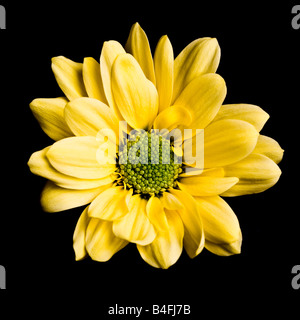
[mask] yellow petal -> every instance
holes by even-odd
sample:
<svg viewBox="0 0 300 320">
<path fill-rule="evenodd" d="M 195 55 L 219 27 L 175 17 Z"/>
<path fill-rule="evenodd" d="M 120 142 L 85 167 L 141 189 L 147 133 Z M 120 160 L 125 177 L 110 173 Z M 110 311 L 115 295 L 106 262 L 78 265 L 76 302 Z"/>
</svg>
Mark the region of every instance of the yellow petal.
<svg viewBox="0 0 300 320">
<path fill-rule="evenodd" d="M 126 246 L 128 242 L 116 237 L 112 231 L 112 222 L 91 218 L 86 231 L 86 249 L 90 257 L 94 260 L 102 262 L 107 261 L 117 252 Z"/>
<path fill-rule="evenodd" d="M 101 129 L 109 129 L 113 131 L 117 140 L 118 130 L 118 122 L 114 115 L 112 111 L 107 105 L 96 99 L 83 97 L 81 98 L 75 99 L 68 103 L 65 109 L 65 118 L 67 123 L 76 136 L 97 136 L 97 135 Z"/>
<path fill-rule="evenodd" d="M 114 172 L 115 168 L 115 164 L 109 164 L 105 165 L 99 164 L 97 157 L 97 153 L 100 146 L 95 137 L 90 137 L 73 137 L 64 139 L 57 142 L 52 145 L 47 153 L 47 157 L 53 167 L 62 173 L 83 179 L 99 179 L 108 176 Z"/>
<path fill-rule="evenodd" d="M 263 135 L 259 135 L 257 143 L 255 149 L 254 147 L 253 153 L 256 153 L 261 154 L 266 156 L 272 160 L 277 164 L 282 160 L 284 151 L 280 146 L 278 142 L 271 138 Z"/>
<path fill-rule="evenodd" d="M 132 27 L 130 31 L 129 37 L 125 46 L 126 51 L 132 54 L 139 64 L 145 75 L 150 81 L 155 84 L 155 78 L 153 62 L 150 47 L 147 36 L 143 30 L 137 22 Z"/>
<path fill-rule="evenodd" d="M 76 261 L 80 260 L 86 257 L 87 254 L 86 247 L 85 239 L 86 235 L 86 230 L 90 220 L 87 213 L 88 209 L 88 206 L 83 212 L 78 220 L 73 236 L 73 246 L 75 253 L 75 257 Z"/>
<path fill-rule="evenodd" d="M 99 179 L 81 179 L 67 175 L 63 174 L 52 167 L 46 155 L 50 148 L 51 147 L 47 147 L 43 149 L 32 154 L 28 162 L 28 165 L 32 173 L 43 177 L 52 181 L 59 186 L 63 188 L 73 189 L 77 189 L 81 190 L 84 189 L 91 189 L 105 185 L 109 184 L 115 180 L 116 176 L 112 174 L 106 177 Z"/>
<path fill-rule="evenodd" d="M 169 228 L 168 223 L 164 209 L 163 205 L 158 197 L 153 196 L 148 200 L 146 208 L 147 215 L 151 223 L 160 231 L 164 231 L 168 229 Z"/>
<path fill-rule="evenodd" d="M 169 211 L 167 214 L 167 219 L 169 227 L 166 231 L 159 232 L 153 242 L 149 245 L 143 246 L 137 245 L 138 250 L 142 258 L 149 264 L 154 267 L 159 268 L 167 269 L 176 262 L 179 258 L 182 252 L 183 245 L 182 245 L 184 233 L 184 229 L 183 224 L 178 214 L 174 211 Z"/>
<path fill-rule="evenodd" d="M 199 210 L 203 224 L 205 235 L 207 241 L 221 247 L 239 241 L 241 246 L 241 233 L 239 224 L 238 220 L 236 216 L 230 207 L 223 199 L 218 196 L 212 197 L 207 197 L 201 198 L 199 197 L 195 197 Z M 231 252 L 231 254 L 238 253 L 240 252 L 240 247 L 238 252 Z M 213 249 L 212 247 L 208 246 L 208 250 Z M 219 254 L 214 250 L 211 251 L 214 253 Z"/>
<path fill-rule="evenodd" d="M 69 59 L 62 56 L 52 58 L 52 69 L 58 84 L 61 89 L 70 101 L 78 97 L 87 96 L 87 95 L 83 81 L 82 72 L 82 63 L 76 63 Z"/>
<path fill-rule="evenodd" d="M 194 79 L 199 76 L 203 74 L 216 72 L 220 59 L 220 48 L 216 39 L 208 38 L 200 38 L 190 43 L 176 58 L 174 64 L 174 79 L 173 102 L 177 98 L 184 88 Z"/>
<path fill-rule="evenodd" d="M 151 126 L 157 114 L 158 108 L 158 95 L 155 87 L 144 75 L 137 61 L 129 54 L 123 54 L 118 56 L 114 63 L 112 70 L 112 90 L 114 98 L 120 112 L 129 125 L 135 129 L 150 129 Z"/>
<path fill-rule="evenodd" d="M 203 226 L 199 212 L 197 204 L 192 196 L 185 192 L 178 190 L 173 189 L 169 191 L 182 203 L 184 208 L 177 211 L 184 225 L 185 230 L 184 237 L 184 247 L 189 256 L 192 258 L 196 256 L 203 250 L 204 246 L 205 236 L 204 238 Z"/>
<path fill-rule="evenodd" d="M 194 175 L 198 175 L 202 173 L 198 170 L 203 170 L 204 166 L 204 153 L 205 133 L 205 129 L 195 129 L 197 130 L 184 129 L 183 153 L 183 163 L 186 165 L 185 170 L 185 174 L 189 176 Z"/>
<path fill-rule="evenodd" d="M 130 198 L 133 190 L 124 190 L 123 187 L 112 187 L 102 192 L 100 195 L 97 196 L 97 197 L 91 204 L 89 208 L 89 216 L 95 218 L 111 221 L 118 219 L 124 216 L 128 213 L 128 209 L 127 202 L 129 196 Z"/>
<path fill-rule="evenodd" d="M 242 120 L 248 122 L 254 126 L 258 132 L 262 129 L 264 125 L 269 118 L 269 116 L 264 110 L 259 107 L 255 105 L 247 104 L 229 104 L 227 105 L 222 105 L 218 113 L 214 119 L 214 121 L 226 119 L 233 119 Z"/>
<path fill-rule="evenodd" d="M 108 185 L 91 189 L 80 190 L 68 189 L 63 188 L 59 187 L 52 182 L 48 182 L 42 192 L 41 197 L 41 204 L 44 211 L 49 212 L 57 212 L 81 206 L 89 203 L 100 193 L 104 190 L 110 186 Z"/>
<path fill-rule="evenodd" d="M 113 231 L 116 236 L 125 240 L 142 245 L 146 245 L 152 242 L 156 236 L 156 232 L 147 215 L 146 210 L 147 200 L 143 199 L 138 195 L 131 196 L 131 199 L 129 205 L 129 213 L 124 217 L 113 222 Z"/>
<path fill-rule="evenodd" d="M 86 57 L 88 58 L 84 58 L 83 67 L 82 74 L 83 72 L 83 79 L 86 91 L 89 97 L 97 99 L 106 104 L 107 104 L 106 96 L 105 96 L 100 69 L 100 65 L 95 59 L 91 57 Z"/>
<path fill-rule="evenodd" d="M 216 168 L 204 169 L 199 170 L 195 168 L 193 176 L 199 176 L 201 175 L 203 177 L 224 177 L 224 170 L 221 168 Z M 184 172 L 178 176 L 181 178 L 184 178 L 189 177 L 192 175 L 188 172 Z"/>
<path fill-rule="evenodd" d="M 227 176 L 234 176 L 239 178 L 239 182 L 230 189 L 223 193 L 222 196 L 238 196 L 242 195 L 262 192 L 271 187 L 278 181 L 281 174 L 281 171 L 274 161 L 267 157 L 261 154 L 250 154 L 249 156 L 242 160 L 231 165 L 224 167 L 226 177 Z"/>
<path fill-rule="evenodd" d="M 72 132 L 65 121 L 64 116 L 64 109 L 68 101 L 66 98 L 60 97 L 62 98 L 38 99 L 34 99 L 30 104 L 30 108 L 36 118 L 40 124 L 44 132 L 51 138 L 56 141 L 67 137 L 73 136 Z"/>
<path fill-rule="evenodd" d="M 111 81 L 111 73 L 113 64 L 118 55 L 126 53 L 124 49 L 120 43 L 116 41 L 108 41 L 104 42 L 100 57 L 100 69 L 105 95 L 109 105 L 113 110 L 116 116 L 119 120 L 123 120 L 123 119 L 116 105 L 112 94 Z"/>
<path fill-rule="evenodd" d="M 221 256 L 229 256 L 235 254 L 240 254 L 241 252 L 242 238 L 242 233 L 240 233 L 239 238 L 235 241 L 231 243 L 214 243 L 207 240 L 206 240 L 205 244 L 205 248 L 215 254 Z"/>
<path fill-rule="evenodd" d="M 173 92 L 174 63 L 174 59 L 173 50 L 171 43 L 167 36 L 163 36 L 159 41 L 156 48 L 154 56 L 154 64 L 156 81 L 156 85 L 159 97 L 159 112 L 170 106 Z"/>
<path fill-rule="evenodd" d="M 176 196 L 168 192 L 164 192 L 163 194 L 163 198 L 162 196 L 161 201 L 164 207 L 165 208 L 169 210 L 183 210 L 184 208 L 183 204 L 180 202 Z"/>
<path fill-rule="evenodd" d="M 173 106 L 165 108 L 162 112 L 160 112 L 157 116 L 153 124 L 153 128 L 161 130 L 166 128 L 169 132 L 181 125 L 189 126 L 192 120 L 192 118 L 191 114 L 188 109 L 180 106 Z"/>
<path fill-rule="evenodd" d="M 204 162 L 205 168 L 216 167 L 227 165 L 234 163 L 244 158 L 252 152 L 256 144 L 258 136 L 258 132 L 252 125 L 247 122 L 239 120 L 220 120 L 209 125 L 204 131 Z"/>
<path fill-rule="evenodd" d="M 209 196 L 218 195 L 224 192 L 229 189 L 238 182 L 239 179 L 235 177 L 206 177 L 199 175 L 201 176 L 193 176 L 185 178 L 180 179 L 180 182 L 177 183 L 180 189 L 194 196 Z"/>
<path fill-rule="evenodd" d="M 225 82 L 222 77 L 216 74 L 206 74 L 196 78 L 187 85 L 178 98 L 175 102 L 174 105 L 185 107 L 190 113 L 192 117 L 192 121 L 187 127 L 190 129 L 204 129 L 214 118 L 218 112 L 223 102 L 226 95 L 226 86 Z"/>
</svg>

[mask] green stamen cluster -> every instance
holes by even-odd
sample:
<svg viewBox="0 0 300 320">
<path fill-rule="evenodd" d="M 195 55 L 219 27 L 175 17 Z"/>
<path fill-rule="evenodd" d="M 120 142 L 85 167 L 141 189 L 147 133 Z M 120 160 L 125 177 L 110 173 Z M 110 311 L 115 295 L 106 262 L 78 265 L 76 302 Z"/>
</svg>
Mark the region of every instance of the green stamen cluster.
<svg viewBox="0 0 300 320">
<path fill-rule="evenodd" d="M 161 136 L 143 132 L 145 133 L 131 135 L 124 146 L 120 147 L 119 156 L 119 166 L 117 170 L 120 173 L 122 180 L 128 188 L 133 188 L 135 193 L 147 195 L 158 195 L 171 187 L 176 187 L 177 183 L 176 180 L 182 171 L 182 166 L 180 162 L 170 146 L 170 141 Z"/>
</svg>

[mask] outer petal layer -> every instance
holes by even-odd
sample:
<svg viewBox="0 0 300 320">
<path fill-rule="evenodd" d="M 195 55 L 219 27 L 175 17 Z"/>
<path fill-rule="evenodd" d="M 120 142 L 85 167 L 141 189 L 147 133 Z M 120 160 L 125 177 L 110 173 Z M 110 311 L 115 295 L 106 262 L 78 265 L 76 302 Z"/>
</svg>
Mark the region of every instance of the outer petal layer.
<svg viewBox="0 0 300 320">
<path fill-rule="evenodd" d="M 56 212 L 66 210 L 88 204 L 101 192 L 109 187 L 109 185 L 98 187 L 99 188 L 81 190 L 67 189 L 59 187 L 52 182 L 48 182 L 45 187 L 42 193 L 41 198 L 41 204 L 44 211 L 49 212 Z"/>
<path fill-rule="evenodd" d="M 259 135 L 257 143 L 255 148 L 252 153 L 256 153 L 261 154 L 266 156 L 272 160 L 277 164 L 282 160 L 283 155 L 284 151 L 280 146 L 278 142 L 271 138 L 263 135 Z"/>
<path fill-rule="evenodd" d="M 155 75 L 156 79 L 156 85 L 159 96 L 159 112 L 170 106 L 173 92 L 174 64 L 174 60 L 173 49 L 170 41 L 167 36 L 163 36 L 159 41 L 156 48 L 154 56 Z"/>
<path fill-rule="evenodd" d="M 98 218 L 104 220 L 112 221 L 121 218 L 127 214 L 128 210 L 127 203 L 132 193 L 132 188 L 130 191 L 122 189 L 124 187 L 112 187 L 101 193 L 92 203 L 89 208 L 89 216 L 94 218 Z"/>
<path fill-rule="evenodd" d="M 86 248 L 86 244 L 85 240 L 86 236 L 86 230 L 90 220 L 87 213 L 88 209 L 88 206 L 83 212 L 78 220 L 73 236 L 73 246 L 75 253 L 75 257 L 76 261 L 80 260 L 86 257 L 87 253 Z"/>
<path fill-rule="evenodd" d="M 111 109 L 107 105 L 96 99 L 83 97 L 74 100 L 67 104 L 65 111 L 65 117 L 66 121 L 71 129 L 75 135 L 80 136 L 97 136 L 97 135 L 101 129 L 107 129 L 111 130 L 115 134 L 117 139 L 118 130 L 117 125 L 117 120 L 113 114 Z"/>
<path fill-rule="evenodd" d="M 142 245 L 146 245 L 151 243 L 154 239 L 156 237 L 156 233 L 154 228 L 147 216 L 146 209 L 147 200 L 143 199 L 138 195 L 134 195 L 131 199 L 129 205 L 129 213 L 124 217 L 113 222 L 113 231 L 116 236 L 125 240 Z"/>
<path fill-rule="evenodd" d="M 50 163 L 46 155 L 50 148 L 51 147 L 47 147 L 42 150 L 36 152 L 32 154 L 28 162 L 28 165 L 32 173 L 43 177 L 52 181 L 59 186 L 63 188 L 74 189 L 78 190 L 86 189 L 90 189 L 98 187 L 109 184 L 117 178 L 113 174 L 106 177 L 99 179 L 82 179 L 63 174 L 55 169 Z"/>
<path fill-rule="evenodd" d="M 192 196 L 185 192 L 178 190 L 174 189 L 170 191 L 183 205 L 183 209 L 177 211 L 183 222 L 185 230 L 184 237 L 184 245 L 185 249 L 190 257 L 192 258 L 196 256 L 203 250 L 204 246 L 204 237 L 203 226 L 199 212 L 198 207 L 195 201 Z"/>
<path fill-rule="evenodd" d="M 73 136 L 72 132 L 65 121 L 64 116 L 64 109 L 68 101 L 66 98 L 60 97 L 62 98 L 38 99 L 34 99 L 30 104 L 30 108 L 36 118 L 40 124 L 44 132 L 51 138 L 56 141 L 67 137 Z"/>
<path fill-rule="evenodd" d="M 235 254 L 239 254 L 241 251 L 242 238 L 242 234 L 240 232 L 239 238 L 237 241 L 230 243 L 225 243 L 221 244 L 217 243 L 218 244 L 208 241 L 210 240 L 206 240 L 205 245 L 206 249 L 217 255 L 224 256 L 229 256 Z"/>
<path fill-rule="evenodd" d="M 158 230 L 162 231 L 166 231 L 169 227 L 168 223 L 163 206 L 163 205 L 158 197 L 153 196 L 148 200 L 146 208 L 147 215 L 150 221 Z"/>
<path fill-rule="evenodd" d="M 62 56 L 52 58 L 52 69 L 54 73 L 57 82 L 59 86 L 68 98 L 70 100 L 87 95 L 83 81 L 82 72 L 82 63 L 77 63 L 73 61 Z"/>
<path fill-rule="evenodd" d="M 225 255 L 240 253 L 241 239 L 242 241 L 240 228 L 238 220 L 231 208 L 222 198 L 217 196 L 213 197 L 204 197 L 206 198 L 194 197 L 199 207 L 201 218 L 203 223 L 206 241 L 206 248 L 216 254 Z M 230 244 L 234 244 L 231 248 L 232 250 L 224 254 L 224 247 L 230 248 Z M 240 245 L 237 247 L 237 242 Z"/>
<path fill-rule="evenodd" d="M 191 114 L 192 118 L 192 122 L 188 126 L 189 129 L 204 129 L 214 118 L 218 112 L 223 102 L 226 95 L 226 87 L 225 82 L 222 77 L 216 74 L 206 74 L 208 75 L 203 75 L 196 78 L 187 85 L 173 105 L 184 106 Z"/>
<path fill-rule="evenodd" d="M 122 239 L 116 237 L 112 231 L 112 222 L 92 218 L 89 222 L 86 232 L 86 249 L 90 257 L 94 260 L 103 262 L 108 260 L 117 252 L 126 246 L 128 242 Z"/>
<path fill-rule="evenodd" d="M 84 59 L 83 68 L 83 79 L 86 90 L 89 97 L 97 99 L 106 104 L 107 104 L 106 96 L 105 96 L 102 79 L 100 71 L 100 65 L 94 58 L 88 57 Z"/>
<path fill-rule="evenodd" d="M 185 178 L 180 179 L 180 182 L 178 182 L 180 189 L 194 196 L 209 196 L 218 195 L 224 192 L 229 189 L 238 182 L 239 179 L 235 177 L 204 177 L 200 176 L 193 176 Z"/>
<path fill-rule="evenodd" d="M 124 49 L 120 43 L 116 41 L 108 41 L 104 42 L 100 57 L 100 65 L 101 77 L 103 82 L 103 86 L 106 98 L 110 107 L 114 110 L 116 116 L 121 120 L 123 120 L 122 116 L 117 108 L 112 94 L 111 81 L 111 73 L 113 64 L 118 55 L 126 53 Z"/>
<path fill-rule="evenodd" d="M 247 122 L 239 120 L 220 120 L 209 125 L 204 131 L 204 162 L 205 168 L 217 167 L 227 165 L 234 163 L 244 158 L 252 152 L 257 142 L 258 134 L 257 130 L 252 125 Z"/>
<path fill-rule="evenodd" d="M 153 267 L 167 269 L 176 262 L 179 258 L 182 252 L 183 243 L 184 229 L 182 222 L 180 218 L 175 211 L 170 211 L 166 213 L 169 227 L 167 230 L 159 232 L 154 241 L 150 245 L 144 246 L 137 245 L 139 252 L 144 260 Z"/>
<path fill-rule="evenodd" d="M 194 79 L 203 74 L 216 72 L 220 59 L 220 48 L 216 39 L 206 38 L 200 38 L 190 43 L 176 58 L 174 64 L 174 81 L 173 102 L 177 98 L 184 88 Z"/>
<path fill-rule="evenodd" d="M 242 195 L 262 192 L 271 187 L 277 182 L 281 174 L 281 171 L 277 165 L 272 160 L 265 156 L 260 154 L 250 154 L 249 156 L 242 160 L 229 166 L 224 167 L 226 177 L 227 176 L 234 176 L 239 178 L 239 182 L 230 189 L 223 193 L 222 196 L 238 196 Z"/>
<path fill-rule="evenodd" d="M 98 150 L 100 146 L 95 137 L 90 137 L 74 137 L 61 140 L 52 145 L 47 153 L 47 157 L 53 167 L 57 170 L 64 174 L 83 179 L 97 179 L 106 177 L 113 173 L 115 169 L 115 164 L 106 164 L 108 165 L 99 164 L 97 157 Z"/>
<path fill-rule="evenodd" d="M 158 95 L 155 86 L 148 80 L 146 78 L 136 60 L 129 54 L 122 54 L 117 57 L 113 66 L 112 73 L 112 90 L 115 101 L 121 114 L 131 127 L 135 129 L 150 129 L 151 126 L 158 112 Z"/>
<path fill-rule="evenodd" d="M 127 52 L 131 53 L 138 62 L 142 69 L 146 77 L 155 84 L 155 78 L 153 62 L 149 43 L 146 35 L 144 31 L 137 22 L 131 28 L 129 37 L 125 46 Z"/>
<path fill-rule="evenodd" d="M 242 120 L 248 122 L 254 126 L 258 132 L 262 129 L 264 125 L 269 118 L 269 116 L 264 110 L 257 106 L 249 104 L 230 104 L 226 105 L 222 105 L 214 120 L 215 121 L 227 119 L 233 119 Z"/>
</svg>

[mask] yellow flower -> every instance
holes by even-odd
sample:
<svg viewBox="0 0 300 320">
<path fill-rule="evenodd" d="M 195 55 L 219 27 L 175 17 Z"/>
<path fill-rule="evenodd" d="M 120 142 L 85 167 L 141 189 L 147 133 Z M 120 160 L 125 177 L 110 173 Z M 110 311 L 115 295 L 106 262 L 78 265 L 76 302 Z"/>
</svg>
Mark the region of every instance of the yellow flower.
<svg viewBox="0 0 300 320">
<path fill-rule="evenodd" d="M 189 44 L 174 60 L 172 46 L 167 36 L 163 36 L 158 42 L 153 59 L 146 34 L 136 22 L 132 28 L 124 49 L 116 40 L 103 43 L 99 64 L 94 58 L 85 58 L 83 63 L 77 63 L 61 56 L 52 59 L 52 67 L 56 80 L 66 97 L 33 100 L 30 107 L 45 133 L 56 142 L 42 150 L 32 154 L 28 164 L 32 172 L 49 180 L 42 193 L 41 202 L 44 211 L 55 212 L 89 204 L 84 210 L 78 221 L 74 234 L 74 248 L 77 261 L 89 255 L 93 260 L 106 261 L 130 242 L 135 243 L 142 258 L 153 267 L 168 268 L 176 262 L 184 249 L 191 258 L 195 257 L 205 248 L 216 254 L 225 256 L 240 253 L 242 237 L 238 219 L 223 198 L 261 192 L 271 187 L 278 181 L 281 171 L 277 165 L 282 159 L 283 151 L 274 139 L 258 134 L 270 116 L 259 107 L 249 104 L 222 104 L 226 94 L 226 83 L 216 72 L 220 58 L 220 49 L 216 39 L 200 38 Z M 167 139 L 160 137 L 157 146 L 159 162 L 144 164 L 141 158 L 150 154 L 152 137 L 149 131 L 153 129 L 179 129 L 181 133 L 186 129 L 204 129 L 204 165 L 189 163 L 188 151 L 196 149 L 195 138 L 183 140 L 183 149 L 180 154 L 173 141 L 169 164 L 162 162 L 163 150 Z M 108 142 L 98 137 L 101 129 L 110 129 L 115 135 L 118 144 L 115 149 L 116 162 L 102 163 L 103 151 Z M 119 127 L 119 121 L 127 121 L 129 134 L 130 129 L 145 129 L 125 138 Z M 136 150 L 140 156 L 137 162 L 126 162 L 130 157 L 130 150 Z M 183 163 L 174 163 L 183 155 Z M 126 160 L 120 165 L 120 159 Z"/>
</svg>

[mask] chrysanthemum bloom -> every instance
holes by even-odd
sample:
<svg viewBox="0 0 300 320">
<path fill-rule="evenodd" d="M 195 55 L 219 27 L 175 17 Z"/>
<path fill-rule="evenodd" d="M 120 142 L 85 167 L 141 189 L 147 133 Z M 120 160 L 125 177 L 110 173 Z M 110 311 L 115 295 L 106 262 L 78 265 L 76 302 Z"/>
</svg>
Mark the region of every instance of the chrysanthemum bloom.
<svg viewBox="0 0 300 320">
<path fill-rule="evenodd" d="M 80 216 L 74 234 L 74 248 L 77 261 L 89 255 L 93 260 L 106 261 L 129 243 L 135 243 L 142 258 L 153 267 L 167 268 L 176 262 L 184 249 L 191 258 L 197 256 L 204 247 L 215 254 L 225 256 L 240 253 L 242 237 L 238 219 L 223 197 L 231 197 L 261 192 L 273 186 L 278 180 L 281 172 L 277 164 L 282 159 L 283 151 L 274 139 L 258 134 L 270 116 L 259 107 L 249 104 L 222 104 L 226 94 L 226 83 L 216 72 L 220 58 L 220 49 L 216 39 L 200 38 L 189 44 L 174 60 L 172 46 L 167 36 L 163 36 L 158 42 L 153 59 L 146 34 L 137 23 L 132 28 L 124 49 L 116 40 L 103 43 L 99 64 L 94 58 L 85 58 L 83 63 L 76 63 L 62 56 L 52 58 L 52 67 L 56 80 L 66 97 L 33 100 L 30 107 L 45 133 L 56 142 L 31 156 L 29 166 L 32 172 L 49 180 L 41 194 L 41 203 L 44 211 L 55 212 L 89 204 Z M 204 129 L 204 166 L 197 175 L 188 173 L 189 161 L 183 157 L 183 164 L 175 164 L 177 153 L 174 147 L 169 155 L 171 160 L 168 164 L 163 163 L 162 155 L 165 139 L 161 137 L 157 146 L 159 163 L 143 163 L 140 156 L 135 163 L 128 161 L 131 148 L 144 138 L 146 142 L 139 150 L 139 156 L 150 154 L 151 145 L 150 132 L 151 128 L 160 129 Z M 119 142 L 120 138 L 119 121 L 126 121 L 129 129 L 143 129 L 144 133 L 125 138 L 125 147 L 116 146 L 116 163 L 102 164 L 98 157 L 105 139 L 99 139 L 99 130 L 112 129 Z M 191 148 L 195 139 L 192 144 L 185 143 L 183 148 Z M 120 159 L 126 160 L 120 165 Z"/>
</svg>

